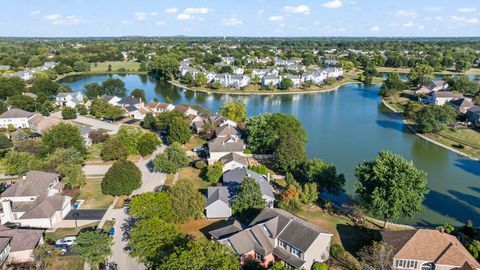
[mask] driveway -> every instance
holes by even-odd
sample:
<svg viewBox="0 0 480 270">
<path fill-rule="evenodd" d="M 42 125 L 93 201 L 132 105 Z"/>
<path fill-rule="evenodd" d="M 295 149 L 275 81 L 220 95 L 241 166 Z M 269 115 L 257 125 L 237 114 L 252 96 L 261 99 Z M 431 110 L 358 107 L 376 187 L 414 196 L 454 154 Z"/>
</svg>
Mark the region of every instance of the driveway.
<svg viewBox="0 0 480 270">
<path fill-rule="evenodd" d="M 82 169 L 84 173 L 87 177 L 90 176 L 95 176 L 102 175 L 106 174 L 108 170 L 111 166 L 110 164 L 106 165 L 90 165 L 86 164 Z"/>
<path fill-rule="evenodd" d="M 78 220 L 101 220 L 104 215 L 105 215 L 106 211 L 106 210 L 85 209 L 78 209 L 76 210 L 72 210 L 65 216 L 64 220 L 75 220 L 75 218 Z"/>
<path fill-rule="evenodd" d="M 65 121 L 70 121 L 76 123 L 89 126 L 93 128 L 94 129 L 101 129 L 106 130 L 110 134 L 115 134 L 119 131 L 120 125 L 118 125 L 110 123 L 96 119 L 80 115 L 78 115 L 76 119 L 71 120 L 67 120 Z M 62 119 L 61 112 L 56 112 L 52 114 L 52 115 L 60 119 Z"/>
</svg>

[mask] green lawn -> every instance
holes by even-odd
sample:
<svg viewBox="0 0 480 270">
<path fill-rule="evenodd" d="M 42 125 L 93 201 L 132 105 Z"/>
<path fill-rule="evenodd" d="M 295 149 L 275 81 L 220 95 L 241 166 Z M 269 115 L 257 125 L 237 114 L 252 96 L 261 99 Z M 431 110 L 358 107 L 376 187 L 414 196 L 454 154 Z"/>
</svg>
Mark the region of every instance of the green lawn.
<svg viewBox="0 0 480 270">
<path fill-rule="evenodd" d="M 44 269 L 49 270 L 67 269 L 70 270 L 83 270 L 83 268 L 84 260 L 79 256 L 58 256 L 54 258 L 53 258 Z"/>
<path fill-rule="evenodd" d="M 81 209 L 107 209 L 114 199 L 114 197 L 110 195 L 103 195 L 101 188 L 101 184 L 102 178 L 87 178 L 86 183 L 82 188 L 79 195 L 77 199 L 84 200 L 86 201 L 81 205 Z"/>
<path fill-rule="evenodd" d="M 91 66 L 91 72 L 108 72 L 108 66 L 111 65 L 111 67 L 112 71 L 116 71 L 119 69 L 123 68 L 127 71 L 138 71 L 140 64 L 136 62 L 130 62 L 116 61 L 112 61 L 110 62 L 104 62 L 92 63 Z"/>
<path fill-rule="evenodd" d="M 179 170 L 179 176 L 178 181 L 186 181 L 191 183 L 195 189 L 206 189 L 206 188 L 211 185 L 207 182 L 203 181 L 200 177 L 200 170 L 192 167 L 184 167 Z"/>
<path fill-rule="evenodd" d="M 84 228 L 92 227 L 96 228 L 99 223 L 100 222 L 93 222 L 93 223 L 75 228 L 60 228 L 53 232 L 46 232 L 45 234 L 45 238 L 54 241 L 67 236 L 78 235 L 79 232 Z"/>
<path fill-rule="evenodd" d="M 475 158 L 480 158 L 480 130 L 476 129 L 476 130 L 468 128 L 463 128 L 461 129 L 445 129 L 435 134 L 427 134 L 427 136 L 443 144 L 454 148 Z M 458 148 L 459 144 L 465 148 Z"/>
<path fill-rule="evenodd" d="M 184 224 L 178 224 L 178 227 L 183 231 L 188 234 L 193 236 L 196 239 L 208 239 L 208 231 L 210 231 L 221 227 L 225 225 L 226 220 L 216 220 L 198 219 L 200 220 L 196 220 L 190 221 Z"/>
<path fill-rule="evenodd" d="M 183 148 L 187 151 L 191 151 L 194 147 L 198 147 L 203 146 L 206 142 L 204 139 L 199 136 L 195 135 L 193 135 L 187 143 L 183 145 Z"/>
<path fill-rule="evenodd" d="M 103 230 L 107 232 L 113 227 L 114 227 L 115 223 L 115 221 L 111 220 L 106 220 L 102 228 Z"/>
</svg>

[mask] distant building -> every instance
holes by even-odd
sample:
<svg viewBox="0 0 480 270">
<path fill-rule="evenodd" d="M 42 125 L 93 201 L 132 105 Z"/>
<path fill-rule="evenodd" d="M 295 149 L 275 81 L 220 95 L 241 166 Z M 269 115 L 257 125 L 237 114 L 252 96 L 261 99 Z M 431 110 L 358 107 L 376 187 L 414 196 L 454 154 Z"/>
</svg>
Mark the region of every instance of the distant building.
<svg viewBox="0 0 480 270">
<path fill-rule="evenodd" d="M 9 124 L 15 127 L 16 128 L 29 128 L 30 126 L 29 121 L 34 115 L 33 113 L 26 111 L 20 109 L 12 108 L 0 115 L 0 127 L 4 128 L 8 128 Z"/>
<path fill-rule="evenodd" d="M 427 97 L 428 103 L 433 104 L 439 105 L 441 106 L 453 100 L 455 100 L 463 98 L 463 94 L 447 91 L 432 91 Z"/>
<path fill-rule="evenodd" d="M 420 87 L 418 88 L 420 89 L 415 90 L 415 94 L 418 96 L 419 95 L 426 95 L 431 93 L 432 92 L 440 91 L 444 91 L 448 90 L 449 85 L 443 80 L 433 80 L 427 84 Z"/>
</svg>

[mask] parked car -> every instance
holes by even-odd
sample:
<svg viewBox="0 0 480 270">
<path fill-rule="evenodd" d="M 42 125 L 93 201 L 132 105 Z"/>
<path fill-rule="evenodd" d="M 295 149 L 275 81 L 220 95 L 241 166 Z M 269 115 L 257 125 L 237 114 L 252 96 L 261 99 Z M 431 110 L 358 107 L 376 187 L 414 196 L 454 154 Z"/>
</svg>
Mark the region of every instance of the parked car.
<svg viewBox="0 0 480 270">
<path fill-rule="evenodd" d="M 59 239 L 55 242 L 55 246 L 62 247 L 68 247 L 72 246 L 75 242 L 76 240 L 76 236 L 69 236 Z"/>
</svg>

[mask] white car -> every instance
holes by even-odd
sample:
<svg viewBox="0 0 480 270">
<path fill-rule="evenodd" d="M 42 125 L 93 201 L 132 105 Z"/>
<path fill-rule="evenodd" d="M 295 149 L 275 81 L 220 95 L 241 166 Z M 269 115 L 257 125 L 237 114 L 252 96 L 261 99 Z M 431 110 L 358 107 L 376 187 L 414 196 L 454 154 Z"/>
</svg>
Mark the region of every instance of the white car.
<svg viewBox="0 0 480 270">
<path fill-rule="evenodd" d="M 57 246 L 65 246 L 69 247 L 73 245 L 74 244 L 76 240 L 76 236 L 68 236 L 63 238 L 62 238 L 56 241 L 55 244 Z"/>
</svg>

